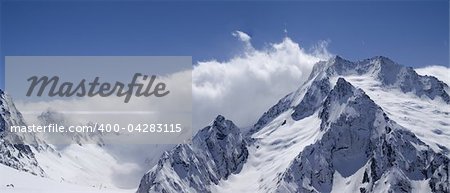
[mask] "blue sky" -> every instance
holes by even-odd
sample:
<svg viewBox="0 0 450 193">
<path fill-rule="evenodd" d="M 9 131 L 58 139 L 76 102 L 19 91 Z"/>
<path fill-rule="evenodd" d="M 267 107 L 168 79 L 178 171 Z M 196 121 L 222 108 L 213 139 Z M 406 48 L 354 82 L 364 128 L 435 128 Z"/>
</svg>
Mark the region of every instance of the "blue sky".
<svg viewBox="0 0 450 193">
<path fill-rule="evenodd" d="M 4 56 L 39 55 L 105 55 L 118 56 L 149 55 L 186 55 L 193 56 L 193 61 L 214 59 L 225 60 L 236 54 L 242 45 L 230 33 L 238 29 L 252 35 L 252 43 L 256 48 L 260 48 L 271 42 L 280 42 L 284 35 L 283 30 L 286 23 L 290 37 L 307 49 L 320 40 L 330 40 L 329 51 L 352 60 L 361 59 L 377 55 L 385 55 L 400 63 L 415 67 L 432 64 L 449 65 L 449 1 L 397 1 L 393 2 L 383 1 L 379 2 L 371 1 L 360 2 L 352 1 L 340 1 L 336 2 L 326 1 L 314 2 L 310 1 L 260 2 L 249 1 L 245 2 L 207 2 L 203 1 L 191 2 L 158 2 L 135 1 L 129 2 L 119 1 L 111 2 L 97 1 L 93 2 L 81 1 L 14 1 L 10 0 L 1 2 L 1 55 L 0 74 L 4 77 L 3 72 Z M 3 88 L 4 80 L 0 78 L 0 88 Z"/>
</svg>

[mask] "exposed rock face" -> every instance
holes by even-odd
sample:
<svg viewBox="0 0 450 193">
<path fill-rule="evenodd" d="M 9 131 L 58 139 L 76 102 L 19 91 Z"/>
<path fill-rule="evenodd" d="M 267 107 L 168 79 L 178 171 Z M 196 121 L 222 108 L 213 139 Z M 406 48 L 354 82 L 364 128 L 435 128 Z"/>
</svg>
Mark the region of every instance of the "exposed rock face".
<svg viewBox="0 0 450 193">
<path fill-rule="evenodd" d="M 25 123 L 21 114 L 16 108 L 12 101 L 10 97 L 0 90 L 0 163 L 18 170 L 26 171 L 35 175 L 45 176 L 45 174 L 41 167 L 39 166 L 34 154 L 29 145 L 23 144 L 22 137 L 9 132 L 8 128 L 12 125 L 17 125 L 21 126 L 26 124 Z"/>
<path fill-rule="evenodd" d="M 351 62 L 343 59 L 338 56 L 328 62 L 326 71 L 328 75 L 338 76 L 353 75 L 372 75 L 377 77 L 381 82 L 384 87 L 389 87 L 398 88 L 404 92 L 412 92 L 420 97 L 425 96 L 431 99 L 439 97 L 448 104 L 450 104 L 450 98 L 445 89 L 449 87 L 443 82 L 432 76 L 423 76 L 419 75 L 410 67 L 406 67 L 396 63 L 388 58 L 387 57 L 379 56 L 355 62 Z"/>
<path fill-rule="evenodd" d="M 218 116 L 211 125 L 199 131 L 193 139 L 193 143 L 190 145 L 185 144 L 176 146 L 173 150 L 165 153 L 159 161 L 157 165 L 150 170 L 142 179 L 138 191 L 139 193 L 158 192 L 171 192 L 175 193 L 184 192 L 210 192 L 208 186 L 212 184 L 216 184 L 221 180 L 227 179 L 229 175 L 240 171 L 248 156 L 248 152 L 245 141 L 241 134 L 239 129 L 231 121 L 227 120 L 222 116 Z"/>
</svg>

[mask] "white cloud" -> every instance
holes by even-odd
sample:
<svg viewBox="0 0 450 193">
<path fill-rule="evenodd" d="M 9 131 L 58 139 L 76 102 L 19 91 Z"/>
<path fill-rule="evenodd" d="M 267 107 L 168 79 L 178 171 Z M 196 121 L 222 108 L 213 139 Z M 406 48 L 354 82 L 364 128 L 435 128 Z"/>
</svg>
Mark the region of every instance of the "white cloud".
<svg viewBox="0 0 450 193">
<path fill-rule="evenodd" d="M 209 124 L 217 115 L 221 114 L 234 121 L 238 126 L 245 127 L 251 126 L 260 116 L 281 98 L 301 86 L 308 76 L 314 64 L 319 61 L 328 59 L 331 55 L 327 50 L 328 41 L 321 41 L 310 49 L 303 48 L 297 43 L 288 38 L 284 38 L 280 43 L 269 44 L 267 48 L 261 49 L 254 49 L 250 41 L 252 37 L 241 31 L 236 31 L 231 34 L 248 44 L 244 45 L 252 49 L 244 49 L 242 53 L 226 61 L 212 61 L 197 62 L 192 71 L 192 91 L 193 129 L 197 130 Z M 134 99 L 124 106 L 123 99 L 111 97 L 106 98 L 96 97 L 70 101 L 55 100 L 50 102 L 28 103 L 16 101 L 18 108 L 22 111 L 32 111 L 36 109 L 51 109 L 55 111 L 81 111 L 87 109 L 95 109 L 99 111 L 106 111 L 110 110 L 119 111 L 123 108 L 128 110 L 132 106 L 138 109 L 149 106 L 153 110 L 158 111 L 160 107 L 164 110 L 179 109 L 190 109 L 190 104 L 185 102 L 184 93 L 179 94 L 173 93 L 165 97 L 164 105 L 159 101 Z M 180 82 L 190 81 L 190 71 L 184 71 L 164 78 L 164 82 L 176 85 Z M 81 122 L 87 115 L 83 116 L 77 115 L 72 118 L 74 122 Z M 24 115 L 27 120 L 33 120 L 32 115 Z M 127 122 L 130 120 L 123 118 L 126 120 L 115 120 Z M 171 117 L 163 117 L 167 120 Z M 97 115 L 97 119 L 102 118 Z"/>
<path fill-rule="evenodd" d="M 449 67 L 441 66 L 428 66 L 424 67 L 415 69 L 416 72 L 421 75 L 429 75 L 434 76 L 445 83 L 450 86 L 450 69 Z"/>
<path fill-rule="evenodd" d="M 282 97 L 298 88 L 307 78 L 314 64 L 319 61 L 328 59 L 331 55 L 326 48 L 328 41 L 322 41 L 308 51 L 303 48 L 297 43 L 286 37 L 282 42 L 269 45 L 267 49 L 246 49 L 244 53 L 237 56 L 227 61 L 220 62 L 214 60 L 210 61 L 200 62 L 194 67 L 193 74 L 193 82 L 194 128 L 203 126 L 210 122 L 217 114 L 221 114 L 232 120 L 239 126 L 245 127 L 250 126 L 269 108 L 277 102 Z M 237 31 L 232 34 L 245 42 L 251 47 L 250 36 L 241 31 Z"/>
<path fill-rule="evenodd" d="M 247 34 L 241 31 L 237 30 L 237 31 L 232 32 L 232 35 L 235 37 L 239 38 L 239 40 L 245 42 L 249 42 L 251 39 L 251 37 Z"/>
<path fill-rule="evenodd" d="M 232 35 L 238 39 L 239 41 L 243 42 L 245 46 L 244 47 L 244 52 L 250 52 L 254 51 L 254 49 L 251 43 L 251 39 L 250 35 L 247 34 L 241 31 L 237 31 L 239 30 L 232 32 Z"/>
</svg>

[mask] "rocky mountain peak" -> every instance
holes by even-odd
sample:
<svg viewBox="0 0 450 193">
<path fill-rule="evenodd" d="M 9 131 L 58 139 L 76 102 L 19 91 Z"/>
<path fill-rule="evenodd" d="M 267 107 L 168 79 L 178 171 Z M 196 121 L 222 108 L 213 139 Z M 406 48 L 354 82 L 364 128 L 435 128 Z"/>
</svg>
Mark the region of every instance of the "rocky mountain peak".
<svg viewBox="0 0 450 193">
<path fill-rule="evenodd" d="M 342 98 L 346 96 L 348 96 L 354 93 L 355 87 L 348 82 L 343 78 L 339 77 L 334 87 L 331 92 L 331 94 L 333 94 L 337 95 Z"/>
<path fill-rule="evenodd" d="M 383 65 L 398 65 L 398 64 L 394 62 L 394 61 L 389 58 L 388 57 L 379 55 L 380 56 L 375 56 L 371 58 L 367 59 L 368 60 L 373 62 L 373 63 L 377 62 Z"/>
<path fill-rule="evenodd" d="M 291 164 L 280 180 L 277 192 L 330 192 L 334 186 L 347 186 L 334 181 L 338 175 L 346 179 L 348 184 L 355 184 L 353 190 L 363 192 L 376 192 L 380 189 L 386 189 L 386 192 L 410 192 L 412 188 L 411 180 L 425 180 L 427 186 L 431 187 L 432 192 L 445 192 L 449 190 L 449 183 L 447 178 L 448 167 L 444 166 L 450 162 L 448 158 L 439 153 L 435 153 L 431 148 L 421 141 L 411 132 L 389 119 L 382 109 L 361 90 L 355 88 L 343 78 L 339 78 L 336 84 L 325 100 L 319 115 L 322 121 L 320 129 L 324 132 L 321 139 L 304 149 Z"/>
<path fill-rule="evenodd" d="M 239 128 L 231 121 L 220 115 L 218 115 L 211 125 L 206 127 L 201 130 L 194 136 L 193 143 L 189 145 L 188 144 L 178 145 L 172 150 L 163 154 L 157 166 L 153 167 L 142 179 L 137 193 L 160 192 L 172 193 L 187 192 L 210 192 L 209 185 L 218 184 L 220 180 L 227 179 L 229 175 L 240 172 L 248 156 L 247 145 L 243 138 Z"/>
</svg>

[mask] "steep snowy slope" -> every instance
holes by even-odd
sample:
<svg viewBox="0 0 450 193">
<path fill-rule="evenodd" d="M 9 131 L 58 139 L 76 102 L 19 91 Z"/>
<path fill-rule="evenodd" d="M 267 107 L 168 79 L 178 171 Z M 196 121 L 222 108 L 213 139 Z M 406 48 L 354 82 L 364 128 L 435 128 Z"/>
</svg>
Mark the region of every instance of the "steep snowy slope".
<svg viewBox="0 0 450 193">
<path fill-rule="evenodd" d="M 29 146 L 30 145 L 16 143 L 22 141 L 21 136 L 18 136 L 13 133 L 9 133 L 8 129 L 10 125 L 26 125 L 21 114 L 17 110 L 12 102 L 11 98 L 5 94 L 1 89 L 0 91 L 0 157 L 0 164 L 8 166 L 15 169 L 25 171 L 35 175 L 45 176 L 45 173 L 39 165 L 32 150 L 33 147 Z"/>
<path fill-rule="evenodd" d="M 320 123 L 317 113 L 298 121 L 292 120 L 291 115 L 293 110 L 289 110 L 283 113 L 260 131 L 252 135 L 255 138 L 252 145 L 249 148 L 249 156 L 248 160 L 240 173 L 231 175 L 228 180 L 221 181 L 217 186 L 211 187 L 214 192 L 227 192 L 231 193 L 238 192 L 274 192 L 279 177 L 286 169 L 294 158 L 302 151 L 304 147 L 315 142 L 320 137 L 322 133 L 319 129 Z"/>
<path fill-rule="evenodd" d="M 157 165 L 150 170 L 142 179 L 138 191 L 139 193 L 158 192 L 172 193 L 193 192 L 209 192 L 209 185 L 216 184 L 221 180 L 225 180 L 232 174 L 240 171 L 248 156 L 248 150 L 239 129 L 231 121 L 227 120 L 222 116 L 218 116 L 211 125 L 199 131 L 194 138 L 191 145 L 186 144 L 178 145 L 172 150 L 164 154 Z"/>
<path fill-rule="evenodd" d="M 423 141 L 436 151 L 441 152 L 449 156 L 450 138 L 450 99 L 448 94 L 449 86 L 434 77 L 418 75 L 412 68 L 402 66 L 385 57 L 376 57 L 356 62 L 347 61 L 339 57 L 327 62 L 327 72 L 331 72 L 330 77 L 331 82 L 335 82 L 338 77 L 343 77 L 355 86 L 362 89 L 388 114 L 390 118 L 413 132 Z"/>
</svg>

